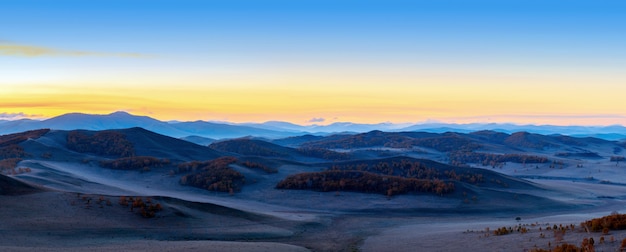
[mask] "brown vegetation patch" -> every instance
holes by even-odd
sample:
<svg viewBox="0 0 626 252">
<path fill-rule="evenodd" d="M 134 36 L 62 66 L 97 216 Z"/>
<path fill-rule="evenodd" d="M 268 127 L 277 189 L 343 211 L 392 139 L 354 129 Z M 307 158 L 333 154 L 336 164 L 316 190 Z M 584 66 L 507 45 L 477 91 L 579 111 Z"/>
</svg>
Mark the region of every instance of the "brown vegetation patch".
<svg viewBox="0 0 626 252">
<path fill-rule="evenodd" d="M 0 148 L 0 159 L 15 158 L 22 158 L 27 156 L 29 155 L 25 152 L 24 148 L 16 144 L 11 144 Z"/>
<path fill-rule="evenodd" d="M 136 208 L 140 215 L 145 218 L 154 218 L 157 212 L 160 212 L 163 208 L 160 203 L 153 202 L 152 198 L 148 197 L 144 199 L 141 197 L 133 197 L 119 196 L 119 205 L 126 207 L 129 207 L 131 212 L 134 212 Z"/>
<path fill-rule="evenodd" d="M 390 133 L 379 131 L 373 131 L 371 132 L 344 137 L 340 139 L 324 140 L 304 144 L 303 147 L 312 148 L 310 147 L 333 149 L 337 148 L 346 149 L 373 147 L 410 148 L 417 146 L 429 148 L 444 152 L 459 150 L 472 151 L 480 148 L 481 145 L 470 139 L 454 133 L 447 133 L 430 137 L 416 138 L 404 133 Z"/>
<path fill-rule="evenodd" d="M 495 167 L 507 162 L 527 164 L 528 163 L 547 163 L 551 161 L 548 158 L 539 156 L 520 154 L 500 154 L 482 153 L 462 151 L 455 151 L 448 154 L 451 164 L 460 165 L 470 163 L 478 163 L 484 166 L 490 166 Z"/>
<path fill-rule="evenodd" d="M 180 178 L 180 184 L 202 188 L 207 190 L 233 193 L 240 191 L 245 179 L 243 175 L 228 166 L 238 161 L 233 157 L 222 157 L 210 161 L 200 162 L 196 161 L 180 164 L 178 167 L 178 173 L 187 172 L 193 172 Z"/>
<path fill-rule="evenodd" d="M 263 164 L 249 161 L 244 161 L 246 162 L 241 163 L 241 165 L 247 168 L 261 170 L 269 174 L 276 173 L 278 172 L 278 170 L 274 168 L 269 167 Z"/>
<path fill-rule="evenodd" d="M 309 173 L 304 173 L 292 175 L 279 182 L 276 188 L 281 189 L 313 190 L 326 192 L 331 191 L 352 191 L 368 193 L 377 193 L 389 196 L 411 192 L 425 192 L 440 195 L 446 194 L 454 191 L 454 183 L 435 179 L 430 180 L 428 179 L 403 178 L 404 177 L 382 175 L 361 171 L 346 171 L 333 170 L 328 171 Z"/>
<path fill-rule="evenodd" d="M 159 168 L 172 164 L 168 159 L 161 159 L 153 157 L 145 156 L 137 156 L 133 157 L 121 158 L 120 159 L 101 161 L 99 166 L 107 168 L 121 170 L 139 170 L 148 171 L 153 168 Z"/>
<path fill-rule="evenodd" d="M 31 172 L 31 168 L 25 167 L 17 167 L 17 164 L 23 160 L 19 158 L 8 158 L 10 159 L 6 159 L 0 160 L 0 174 L 7 175 L 14 175 Z"/>
<path fill-rule="evenodd" d="M 128 140 L 127 140 L 125 135 L 121 133 L 113 131 L 102 131 L 90 135 L 80 131 L 72 131 L 68 133 L 67 140 L 67 147 L 72 150 L 83 153 L 92 153 L 102 155 L 122 157 L 127 157 L 134 156 L 134 151 L 133 144 Z"/>
<path fill-rule="evenodd" d="M 0 147 L 17 144 L 27 140 L 30 139 L 34 139 L 38 138 L 47 133 L 51 130 L 49 129 L 41 129 L 37 130 L 33 130 L 19 133 L 4 135 L 0 136 Z"/>
<path fill-rule="evenodd" d="M 404 159 L 398 160 L 383 160 L 375 162 L 365 162 L 341 164 L 336 164 L 331 166 L 330 170 L 350 170 L 363 171 L 385 175 L 419 179 L 433 180 L 438 179 L 446 179 L 460 181 L 472 184 L 475 184 L 484 182 L 484 177 L 482 174 L 469 172 L 459 173 L 452 169 L 445 170 L 433 167 L 429 167 L 425 164 L 421 162 Z"/>
<path fill-rule="evenodd" d="M 622 230 L 626 229 L 626 214 L 613 213 L 613 214 L 606 216 L 585 221 L 581 225 L 593 232 L 598 232 L 602 231 L 604 233 L 608 233 L 608 230 Z"/>
</svg>

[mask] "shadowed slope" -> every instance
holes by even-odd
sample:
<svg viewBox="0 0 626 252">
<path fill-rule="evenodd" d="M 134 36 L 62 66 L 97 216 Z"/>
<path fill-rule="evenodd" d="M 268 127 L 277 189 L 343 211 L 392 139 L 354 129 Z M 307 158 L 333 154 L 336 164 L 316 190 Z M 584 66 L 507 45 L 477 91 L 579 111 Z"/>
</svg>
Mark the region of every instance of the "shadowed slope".
<svg viewBox="0 0 626 252">
<path fill-rule="evenodd" d="M 7 176 L 0 174 L 0 195 L 19 195 L 33 193 L 38 192 L 43 190 L 35 187 L 28 184 Z"/>
<path fill-rule="evenodd" d="M 225 156 L 223 154 L 210 148 L 167 136 L 155 133 L 142 128 L 135 127 L 133 128 L 118 130 L 116 131 L 125 135 L 128 140 L 133 143 L 136 155 L 143 156 L 152 156 L 162 158 L 167 158 L 173 160 L 205 160 L 214 159 L 221 156 Z"/>
<path fill-rule="evenodd" d="M 300 148 L 296 149 L 279 145 L 265 141 L 242 138 L 213 143 L 209 147 L 213 149 L 225 152 L 235 153 L 248 156 L 256 156 L 304 161 L 337 160 L 344 160 L 349 159 L 349 155 L 345 153 L 341 153 L 321 148 Z"/>
</svg>

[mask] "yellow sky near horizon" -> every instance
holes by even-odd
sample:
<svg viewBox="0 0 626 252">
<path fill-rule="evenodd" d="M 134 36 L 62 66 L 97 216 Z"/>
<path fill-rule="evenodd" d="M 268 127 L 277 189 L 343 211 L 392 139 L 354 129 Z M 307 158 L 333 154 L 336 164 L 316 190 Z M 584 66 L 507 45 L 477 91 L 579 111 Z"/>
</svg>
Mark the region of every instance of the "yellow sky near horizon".
<svg viewBox="0 0 626 252">
<path fill-rule="evenodd" d="M 329 81 L 319 83 L 315 80 L 302 81 L 279 79 L 271 86 L 271 80 L 241 83 L 234 79 L 229 82 L 222 80 L 221 85 L 207 85 L 208 80 L 198 81 L 199 84 L 154 85 L 90 84 L 2 84 L 3 90 L 0 94 L 0 106 L 5 113 L 22 113 L 42 118 L 73 112 L 104 114 L 122 110 L 139 115 L 146 115 L 162 120 L 221 120 L 235 122 L 260 122 L 272 120 L 280 120 L 306 125 L 311 118 L 325 118 L 324 124 L 341 121 L 364 123 L 392 122 L 399 123 L 432 120 L 459 123 L 486 122 L 503 122 L 566 125 L 591 125 L 626 124 L 621 109 L 621 95 L 626 91 L 626 87 L 614 86 L 609 90 L 600 90 L 593 86 L 573 81 L 566 84 L 526 83 L 499 84 L 496 80 L 480 84 L 475 80 L 459 81 L 455 82 L 444 78 L 423 80 L 413 79 L 413 87 L 407 82 L 398 81 L 383 85 L 378 78 L 367 79 L 335 80 L 344 82 L 341 86 Z"/>
</svg>

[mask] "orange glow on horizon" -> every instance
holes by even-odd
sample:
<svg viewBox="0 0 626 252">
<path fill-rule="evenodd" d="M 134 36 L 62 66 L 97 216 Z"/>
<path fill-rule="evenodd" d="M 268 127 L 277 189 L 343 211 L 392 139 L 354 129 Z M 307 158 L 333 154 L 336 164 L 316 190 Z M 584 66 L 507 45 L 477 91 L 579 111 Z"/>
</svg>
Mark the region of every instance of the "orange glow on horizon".
<svg viewBox="0 0 626 252">
<path fill-rule="evenodd" d="M 92 85 L 87 88 L 71 84 L 59 85 L 8 86 L 0 95 L 0 105 L 5 113 L 22 113 L 40 118 L 48 118 L 71 112 L 106 114 L 116 111 L 126 111 L 132 114 L 149 116 L 161 120 L 179 120 L 183 121 L 206 120 L 240 122 L 261 122 L 273 120 L 287 121 L 298 124 L 310 124 L 310 118 L 325 118 L 320 124 L 329 124 L 335 122 L 378 123 L 382 122 L 413 123 L 428 121 L 437 121 L 449 123 L 503 123 L 569 125 L 601 125 L 626 124 L 626 119 L 615 103 L 621 92 L 595 92 L 583 86 L 572 85 L 572 89 L 563 89 L 558 86 L 539 86 L 515 85 L 505 86 L 492 84 L 478 86 L 441 83 L 431 86 L 420 86 L 410 89 L 406 84 L 398 85 L 376 86 L 368 82 L 359 89 L 359 85 L 332 86 L 328 85 L 276 85 L 272 86 L 236 85 L 213 87 L 206 85 L 181 85 L 174 87 L 163 85 L 152 86 Z"/>
</svg>

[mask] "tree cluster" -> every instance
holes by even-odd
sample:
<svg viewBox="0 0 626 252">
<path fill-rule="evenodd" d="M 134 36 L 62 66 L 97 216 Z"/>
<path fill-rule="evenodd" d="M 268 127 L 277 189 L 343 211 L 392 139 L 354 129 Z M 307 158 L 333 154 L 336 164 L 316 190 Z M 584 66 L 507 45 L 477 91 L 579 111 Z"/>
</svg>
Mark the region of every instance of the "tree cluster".
<svg viewBox="0 0 626 252">
<path fill-rule="evenodd" d="M 252 169 L 256 169 L 261 170 L 269 174 L 276 173 L 278 172 L 278 170 L 274 168 L 269 167 L 263 164 L 254 162 L 246 161 L 240 164 L 243 166 Z"/>
<path fill-rule="evenodd" d="M 601 156 L 594 152 L 558 152 L 560 153 L 555 153 L 555 156 L 560 157 L 572 157 L 591 158 L 601 158 Z"/>
<path fill-rule="evenodd" d="M 557 245 L 552 249 L 548 250 L 544 249 L 534 249 L 530 251 L 532 252 L 582 252 L 583 250 L 579 247 L 573 244 L 563 243 L 564 244 Z"/>
<path fill-rule="evenodd" d="M 137 208 L 140 215 L 145 218 L 152 218 L 156 216 L 156 213 L 162 210 L 162 206 L 158 203 L 154 203 L 151 198 L 147 197 L 145 200 L 140 197 L 132 197 L 120 196 L 119 200 L 119 204 L 126 207 L 129 207 L 132 212 Z"/>
<path fill-rule="evenodd" d="M 545 136 L 538 135 L 525 132 L 517 132 L 512 134 L 504 140 L 504 144 L 511 146 L 524 148 L 537 149 L 543 149 L 547 147 L 556 146 L 544 140 Z"/>
<path fill-rule="evenodd" d="M 304 148 L 311 148 L 334 149 L 348 149 L 381 146 L 385 146 L 389 144 L 398 144 L 411 141 L 413 139 L 396 133 L 388 133 L 380 131 L 371 131 L 371 132 L 348 136 L 337 139 L 328 139 L 306 143 L 301 146 Z"/>
<path fill-rule="evenodd" d="M 304 144 L 303 147 L 310 147 L 332 149 L 347 149 L 372 147 L 409 148 L 416 146 L 424 147 L 434 149 L 443 152 L 447 152 L 457 150 L 463 150 L 470 151 L 478 149 L 481 145 L 469 139 L 465 138 L 453 133 L 447 133 L 432 137 L 420 138 L 416 138 L 400 133 L 389 133 L 378 131 L 374 131 L 366 133 L 359 134 L 339 139 L 327 140 L 320 141 Z"/>
<path fill-rule="evenodd" d="M 454 134 L 453 134 L 430 138 L 421 138 L 415 139 L 408 143 L 412 146 L 417 146 L 429 148 L 434 149 L 441 152 L 462 151 L 473 151 L 478 149 L 482 147 L 481 145 L 475 142 L 465 138 L 460 137 Z M 395 147 L 393 144 L 388 147 Z"/>
<path fill-rule="evenodd" d="M 511 228 L 507 229 L 506 227 L 501 227 L 497 229 L 492 233 L 497 236 L 504 235 L 508 234 L 512 232 L 512 229 Z"/>
<path fill-rule="evenodd" d="M 92 153 L 102 155 L 121 157 L 130 157 L 135 155 L 133 145 L 126 137 L 124 134 L 113 131 L 105 131 L 97 132 L 92 135 L 87 134 L 80 131 L 70 131 L 67 136 L 67 147 L 72 150 L 83 153 Z"/>
<path fill-rule="evenodd" d="M 590 231 L 597 232 L 603 231 L 604 228 L 607 228 L 609 230 L 622 230 L 626 229 L 626 214 L 613 213 L 613 214 L 599 218 L 595 218 L 581 223 L 581 225 L 587 227 Z"/>
<path fill-rule="evenodd" d="M 0 160 L 0 171 L 13 169 L 14 168 L 16 167 L 18 163 L 22 161 L 22 159 L 20 158 L 7 158 L 9 159 L 4 159 Z"/>
<path fill-rule="evenodd" d="M 484 182 L 483 174 L 467 172 L 459 175 L 455 170 L 447 170 L 432 168 L 427 166 L 421 162 L 404 159 L 399 160 L 390 160 L 380 161 L 375 163 L 369 162 L 342 164 L 336 164 L 331 167 L 330 170 L 342 170 L 347 171 L 351 170 L 360 171 L 365 171 L 379 174 L 409 178 L 432 180 L 437 179 L 446 179 L 460 181 L 475 184 Z"/>
<path fill-rule="evenodd" d="M 179 165 L 179 171 L 188 169 L 194 173 L 181 177 L 180 184 L 202 188 L 211 191 L 227 192 L 232 193 L 240 191 L 242 186 L 245 181 L 245 176 L 229 167 L 229 165 L 237 162 L 236 158 L 230 157 L 223 157 L 207 162 L 187 163 Z"/>
<path fill-rule="evenodd" d="M 129 157 L 112 160 L 108 160 L 100 161 L 100 166 L 102 167 L 119 170 L 139 170 L 148 171 L 152 168 L 159 168 L 165 166 L 170 165 L 171 162 L 167 159 L 161 159 L 153 157 L 147 156 L 132 156 L 134 157 Z"/>
<path fill-rule="evenodd" d="M 231 157 L 225 156 L 227 157 L 221 157 L 213 160 L 205 161 L 193 161 L 182 163 L 177 166 L 176 173 L 180 174 L 184 173 L 195 172 L 193 173 L 200 171 L 204 169 L 213 169 L 218 168 L 232 164 L 237 162 L 237 159 L 235 157 Z"/>
<path fill-rule="evenodd" d="M 621 162 L 626 161 L 626 157 L 622 156 L 611 156 L 610 158 L 610 162 Z"/>
<path fill-rule="evenodd" d="M 28 155 L 25 151 L 24 148 L 16 144 L 11 144 L 0 148 L 0 159 L 13 158 L 22 158 L 27 156 Z"/>
<path fill-rule="evenodd" d="M 4 159 L 0 160 L 0 174 L 9 175 L 14 175 L 31 172 L 31 169 L 27 167 L 23 167 L 17 168 L 17 164 L 23 160 L 19 158 L 7 158 L 9 159 Z"/>
<path fill-rule="evenodd" d="M 422 179 L 431 179 L 439 177 L 441 174 L 438 169 L 428 167 L 420 162 L 403 159 L 398 161 L 394 160 L 386 160 L 375 162 L 365 162 L 341 164 L 336 164 L 331 167 L 330 170 L 351 170 L 364 171 L 381 174 Z"/>
<path fill-rule="evenodd" d="M 276 189 L 286 189 L 309 190 L 328 192 L 329 191 L 351 191 L 367 193 L 377 193 L 390 196 L 412 192 L 422 192 L 431 193 L 439 195 L 450 193 L 454 191 L 454 183 L 436 179 L 431 180 L 427 179 L 404 178 L 402 177 L 376 174 L 362 171 L 351 171 L 329 170 L 329 171 L 306 173 L 302 173 L 289 176 L 276 185 Z"/>
<path fill-rule="evenodd" d="M 33 130 L 24 132 L 5 135 L 0 136 L 0 147 L 17 144 L 25 141 L 29 139 L 34 139 L 38 138 L 47 133 L 51 130 L 48 129 L 41 129 L 37 130 Z"/>
<path fill-rule="evenodd" d="M 478 163 L 484 166 L 490 166 L 495 167 L 503 163 L 509 162 L 516 163 L 547 163 L 550 161 L 548 158 L 539 156 L 520 154 L 501 154 L 483 153 L 463 151 L 454 151 L 447 154 L 451 163 L 457 164 Z"/>
</svg>

